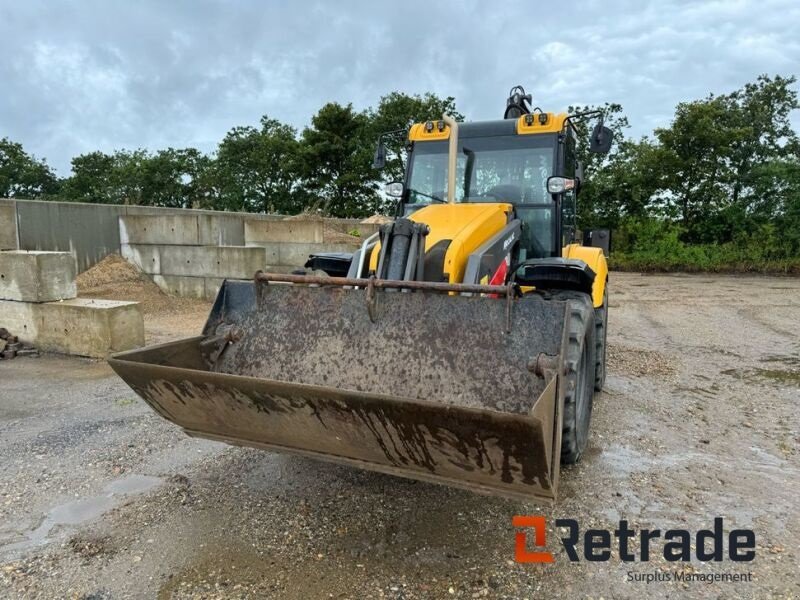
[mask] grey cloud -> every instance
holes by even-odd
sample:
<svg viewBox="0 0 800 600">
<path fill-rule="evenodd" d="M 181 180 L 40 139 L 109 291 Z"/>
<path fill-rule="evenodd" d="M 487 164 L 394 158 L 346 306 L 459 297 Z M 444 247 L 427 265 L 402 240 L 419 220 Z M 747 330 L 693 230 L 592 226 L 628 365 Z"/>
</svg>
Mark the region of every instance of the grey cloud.
<svg viewBox="0 0 800 600">
<path fill-rule="evenodd" d="M 390 90 L 456 95 L 461 111 L 473 120 L 500 116 L 506 92 L 514 83 L 524 84 L 542 107 L 558 111 L 570 104 L 621 102 L 630 118 L 633 136 L 667 123 L 677 102 L 735 89 L 763 72 L 789 74 L 800 64 L 800 46 L 794 28 L 800 21 L 800 5 L 794 0 L 711 2 L 581 2 L 574 4 L 515 2 L 268 2 L 150 2 L 0 3 L 3 51 L 0 57 L 0 135 L 12 138 L 66 174 L 71 156 L 96 149 L 181 147 L 194 146 L 209 152 L 231 126 L 256 122 L 263 113 L 302 128 L 323 102 L 336 99 L 365 109 Z"/>
</svg>

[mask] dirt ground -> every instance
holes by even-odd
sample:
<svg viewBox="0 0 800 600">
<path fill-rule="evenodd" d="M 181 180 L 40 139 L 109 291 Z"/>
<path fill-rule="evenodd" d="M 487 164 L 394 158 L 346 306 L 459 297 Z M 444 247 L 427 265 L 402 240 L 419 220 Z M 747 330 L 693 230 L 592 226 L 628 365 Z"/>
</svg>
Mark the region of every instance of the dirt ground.
<svg viewBox="0 0 800 600">
<path fill-rule="evenodd" d="M 103 362 L 50 355 L 0 362 L 0 595 L 5 597 L 136 598 L 531 598 L 800 597 L 800 476 L 800 278 L 611 274 L 609 375 L 605 392 L 596 396 L 589 452 L 578 466 L 562 470 L 560 501 L 553 507 L 494 498 L 303 459 L 191 439 L 154 414 Z M 577 518 L 582 528 L 614 529 L 621 518 L 637 529 L 712 528 L 714 517 L 724 517 L 724 529 L 753 528 L 756 536 L 756 559 L 748 563 L 666 563 L 655 541 L 650 562 L 622 563 L 615 548 L 610 562 L 570 562 L 560 544 L 555 518 Z M 145 310 L 149 343 L 199 332 L 209 304 L 169 300 L 166 307 Z M 544 515 L 548 524 L 548 550 L 555 554 L 554 564 L 515 564 L 513 515 Z M 629 581 L 640 577 L 681 573 L 750 573 L 751 582 Z"/>
</svg>

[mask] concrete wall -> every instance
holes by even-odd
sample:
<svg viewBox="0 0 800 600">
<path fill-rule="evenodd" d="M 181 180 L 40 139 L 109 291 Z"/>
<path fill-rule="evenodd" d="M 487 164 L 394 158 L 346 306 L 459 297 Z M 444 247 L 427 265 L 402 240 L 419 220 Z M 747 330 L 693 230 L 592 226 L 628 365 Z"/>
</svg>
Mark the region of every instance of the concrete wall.
<svg viewBox="0 0 800 600">
<path fill-rule="evenodd" d="M 245 223 L 269 223 L 280 222 L 280 217 L 268 215 L 256 215 L 248 213 L 224 213 L 202 212 L 186 210 L 180 213 L 158 214 L 128 214 L 119 216 L 119 234 L 120 244 L 162 244 L 224 246 L 245 246 Z"/>
<path fill-rule="evenodd" d="M 354 248 L 352 244 L 320 243 L 298 243 L 266 242 L 259 246 L 202 246 L 167 244 L 123 244 L 121 248 L 122 256 L 148 274 L 163 291 L 172 295 L 213 300 L 223 280 L 228 279 L 250 280 L 257 270 L 287 273 L 304 265 L 310 254 L 320 252 L 352 252 Z"/>
<path fill-rule="evenodd" d="M 283 220 L 281 221 L 246 221 L 244 228 L 244 245 L 255 246 L 264 243 L 286 242 L 290 243 L 299 242 L 322 243 L 324 239 L 324 222 L 312 220 Z"/>
<path fill-rule="evenodd" d="M 128 215 L 157 217 L 188 216 L 196 225 L 202 243 L 217 245 L 244 245 L 244 220 L 275 220 L 283 217 L 272 215 L 150 207 L 27 200 L 16 200 L 0 199 L 0 249 L 6 246 L 28 250 L 68 251 L 75 255 L 79 272 L 85 271 L 110 253 L 119 252 L 122 241 L 120 237 L 119 217 Z M 13 233 L 11 222 L 17 231 Z M 18 238 L 19 246 L 14 240 Z"/>
<path fill-rule="evenodd" d="M 332 241 L 326 238 L 326 232 L 331 226 L 323 220 L 276 220 L 272 218 L 226 220 L 217 215 L 203 215 L 189 211 L 176 215 L 124 215 L 119 217 L 119 224 L 122 256 L 148 274 L 163 291 L 175 296 L 214 299 L 223 279 L 250 280 L 257 270 L 285 273 L 304 266 L 310 254 L 321 252 L 351 252 L 357 248 L 362 239 L 354 237 L 346 243 L 334 236 Z"/>
<path fill-rule="evenodd" d="M 284 272 L 303 267 L 310 254 L 321 252 L 353 252 L 364 238 L 377 231 L 379 225 L 362 223 L 355 219 L 285 220 L 283 216 L 182 209 L 23 200 L 0 200 L 0 250 L 4 246 L 29 250 L 70 252 L 76 257 L 78 273 L 85 271 L 111 253 L 118 252 L 149 274 L 162 289 L 174 295 L 214 298 L 223 279 L 250 279 L 257 269 Z M 347 233 L 357 230 L 361 237 L 350 239 L 328 235 L 332 232 Z"/>
<path fill-rule="evenodd" d="M 16 206 L 14 201 L 0 199 L 0 250 L 12 250 L 18 248 L 17 231 Z"/>
<path fill-rule="evenodd" d="M 119 248 L 119 233 L 116 225 L 118 216 L 127 209 L 123 206 L 97 205 L 73 203 L 26 201 L 17 201 L 16 206 L 19 242 L 19 249 L 72 252 L 76 257 L 79 273 L 85 270 Z"/>
</svg>

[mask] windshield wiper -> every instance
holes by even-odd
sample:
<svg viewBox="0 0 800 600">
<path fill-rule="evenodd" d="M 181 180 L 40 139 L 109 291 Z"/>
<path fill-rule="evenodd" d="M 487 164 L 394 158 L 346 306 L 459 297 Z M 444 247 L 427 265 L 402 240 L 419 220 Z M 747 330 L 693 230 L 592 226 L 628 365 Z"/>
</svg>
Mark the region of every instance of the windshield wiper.
<svg viewBox="0 0 800 600">
<path fill-rule="evenodd" d="M 437 202 L 443 203 L 447 204 L 447 201 L 441 198 L 410 188 L 409 187 L 409 192 L 425 197 Z"/>
</svg>

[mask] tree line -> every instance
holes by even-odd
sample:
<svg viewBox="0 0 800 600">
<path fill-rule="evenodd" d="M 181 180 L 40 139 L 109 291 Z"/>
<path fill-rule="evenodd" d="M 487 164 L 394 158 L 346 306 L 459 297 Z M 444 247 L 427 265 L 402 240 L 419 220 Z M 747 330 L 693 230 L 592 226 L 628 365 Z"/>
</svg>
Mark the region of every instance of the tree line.
<svg viewBox="0 0 800 600">
<path fill-rule="evenodd" d="M 733 268 L 743 270 L 762 268 L 800 271 L 800 140 L 791 125 L 790 115 L 799 108 L 795 77 L 761 76 L 736 91 L 678 104 L 671 123 L 638 140 L 624 136 L 628 123 L 619 105 L 606 105 L 607 120 L 618 133 L 614 149 L 608 156 L 585 155 L 591 176 L 580 201 L 581 222 L 586 226 L 611 228 L 620 255 L 617 267 L 627 261 L 632 268 L 699 269 Z"/>
<path fill-rule="evenodd" d="M 580 138 L 579 151 L 587 179 L 579 198 L 579 215 L 582 228 L 611 228 L 618 266 L 640 268 L 715 268 L 736 263 L 800 265 L 800 143 L 791 125 L 791 113 L 799 108 L 794 76 L 763 76 L 735 91 L 677 104 L 672 122 L 637 140 L 628 136 L 629 122 L 620 104 L 569 107 L 571 113 L 601 107 L 616 139 L 608 155 L 589 154 L 586 149 L 588 132 Z M 403 137 L 388 140 L 390 153 L 387 168 L 379 173 L 370 168 L 377 135 L 449 113 L 463 120 L 454 98 L 393 92 L 381 98 L 377 107 L 358 112 L 350 105 L 325 103 L 301 132 L 265 115 L 258 125 L 231 128 L 211 155 L 193 148 L 144 151 L 91 152 L 73 158 L 71 175 L 59 179 L 48 165 L 5 137 L 0 142 L 0 197 L 40 198 L 103 203 L 121 203 L 291 214 L 307 210 L 338 217 L 359 217 L 392 210 L 379 188 L 384 181 L 401 178 L 404 168 Z"/>
<path fill-rule="evenodd" d="M 228 132 L 211 155 L 194 148 L 169 148 L 152 152 L 142 149 L 116 151 L 110 154 L 94 151 L 74 157 L 71 162 L 71 176 L 59 178 L 45 161 L 28 154 L 21 145 L 6 138 L 0 139 L 0 197 L 36 198 L 95 203 L 139 205 L 292 214 L 307 210 L 337 217 L 363 217 L 388 210 L 385 197 L 379 192 L 383 177 L 402 172 L 400 146 L 384 173 L 375 172 L 371 166 L 376 140 L 382 132 L 406 128 L 413 122 L 437 119 L 446 112 L 462 119 L 452 97 L 441 98 L 433 94 L 411 95 L 394 92 L 381 98 L 376 108 L 357 112 L 350 104 L 326 103 L 311 119 L 311 123 L 301 131 L 268 116 L 263 116 L 258 126 L 237 126 Z"/>
</svg>

